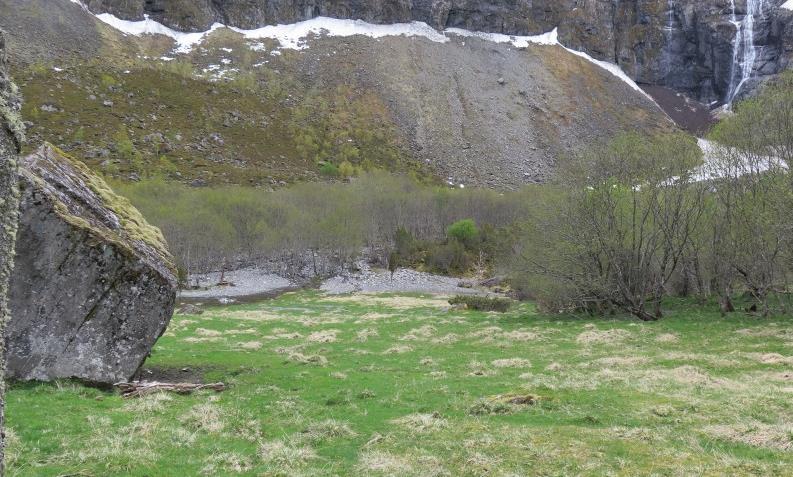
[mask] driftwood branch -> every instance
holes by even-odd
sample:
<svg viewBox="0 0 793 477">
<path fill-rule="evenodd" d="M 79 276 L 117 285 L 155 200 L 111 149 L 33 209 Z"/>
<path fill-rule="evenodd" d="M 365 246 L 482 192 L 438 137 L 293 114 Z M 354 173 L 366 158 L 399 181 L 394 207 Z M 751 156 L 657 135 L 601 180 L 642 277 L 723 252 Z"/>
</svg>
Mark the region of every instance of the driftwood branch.
<svg viewBox="0 0 793 477">
<path fill-rule="evenodd" d="M 127 382 L 116 383 L 115 385 L 121 392 L 122 397 L 126 398 L 139 397 L 156 392 L 162 392 L 166 391 L 181 394 L 189 394 L 195 391 L 207 389 L 219 392 L 225 390 L 225 384 L 221 382 L 205 384 L 183 383 L 168 383 L 152 381 L 153 382 L 137 381 Z"/>
</svg>

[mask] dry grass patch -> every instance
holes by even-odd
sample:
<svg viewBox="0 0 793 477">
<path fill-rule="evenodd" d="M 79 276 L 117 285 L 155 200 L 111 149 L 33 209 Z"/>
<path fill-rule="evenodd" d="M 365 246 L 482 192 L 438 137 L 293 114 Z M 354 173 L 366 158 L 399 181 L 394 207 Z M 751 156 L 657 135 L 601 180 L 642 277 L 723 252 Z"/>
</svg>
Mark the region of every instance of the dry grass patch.
<svg viewBox="0 0 793 477">
<path fill-rule="evenodd" d="M 204 460 L 205 465 L 201 472 L 205 475 L 219 475 L 231 473 L 242 473 L 249 472 L 253 467 L 253 463 L 251 458 L 234 452 L 224 452 L 216 454 L 212 454 Z"/>
<path fill-rule="evenodd" d="M 209 433 L 219 433 L 225 428 L 226 424 L 223 418 L 223 411 L 216 405 L 208 402 L 193 406 L 189 411 L 181 416 L 179 420 L 189 429 L 196 431 L 203 431 Z"/>
<path fill-rule="evenodd" d="M 315 343 L 332 343 L 337 341 L 337 336 L 340 332 L 340 330 L 334 329 L 328 329 L 330 330 L 325 330 L 314 332 L 308 335 L 307 341 Z"/>
<path fill-rule="evenodd" d="M 297 351 L 293 351 L 287 354 L 287 360 L 294 363 L 309 365 L 322 366 L 327 366 L 329 362 L 326 357 L 316 354 L 310 355 L 306 355 Z"/>
<path fill-rule="evenodd" d="M 364 328 L 356 332 L 356 340 L 359 342 L 366 342 L 370 337 L 374 337 L 379 336 L 378 330 L 371 328 Z"/>
<path fill-rule="evenodd" d="M 402 354 L 407 353 L 413 351 L 413 347 L 406 345 L 395 345 L 385 350 L 382 354 Z"/>
<path fill-rule="evenodd" d="M 238 343 L 238 345 L 241 349 L 253 351 L 261 349 L 263 345 L 261 342 L 257 341 L 252 341 L 248 342 L 242 342 Z"/>
<path fill-rule="evenodd" d="M 165 392 L 156 392 L 154 393 L 148 394 L 136 399 L 127 400 L 124 402 L 123 411 L 139 414 L 146 414 L 164 411 L 166 403 L 172 402 L 174 398 L 169 394 Z"/>
<path fill-rule="evenodd" d="M 438 412 L 425 414 L 417 413 L 407 415 L 390 421 L 391 423 L 407 429 L 407 430 L 420 433 L 435 431 L 448 427 L 448 423 Z"/>
<path fill-rule="evenodd" d="M 359 324 L 370 322 L 378 321 L 392 318 L 396 316 L 395 314 L 381 313 L 373 312 L 369 312 L 359 317 L 354 323 Z"/>
<path fill-rule="evenodd" d="M 296 470 L 306 466 L 310 461 L 318 458 L 316 452 L 309 446 L 297 442 L 280 440 L 275 440 L 261 444 L 259 451 L 259 457 L 262 462 L 270 467 L 275 475 L 293 475 Z"/>
<path fill-rule="evenodd" d="M 675 343 L 679 341 L 679 336 L 673 333 L 665 333 L 657 336 L 656 335 L 655 341 L 661 343 Z"/>
<path fill-rule="evenodd" d="M 764 364 L 780 364 L 793 365 L 793 356 L 784 356 L 778 353 L 764 353 L 760 354 L 754 353 L 750 353 L 749 356 Z"/>
<path fill-rule="evenodd" d="M 400 340 L 405 341 L 413 341 L 427 339 L 434 335 L 437 331 L 436 327 L 429 325 L 424 325 L 424 326 L 410 330 L 409 332 L 401 337 Z"/>
<path fill-rule="evenodd" d="M 471 361 L 468 365 L 470 372 L 466 375 L 473 377 L 486 377 L 495 375 L 496 371 L 488 368 L 484 363 L 477 361 Z"/>
<path fill-rule="evenodd" d="M 399 475 L 412 475 L 413 471 L 413 467 L 409 461 L 403 457 L 382 451 L 369 451 L 362 454 L 359 459 L 358 469 L 361 475 L 371 475 L 372 472 L 382 475 L 394 476 Z"/>
<path fill-rule="evenodd" d="M 758 422 L 733 425 L 722 425 L 712 426 L 705 428 L 705 432 L 709 435 L 716 438 L 749 445 L 757 447 L 762 447 L 785 451 L 793 450 L 793 426 L 786 424 L 771 425 Z"/>
<path fill-rule="evenodd" d="M 279 339 L 291 340 L 302 339 L 303 335 L 298 332 L 288 332 L 284 331 L 284 332 L 275 333 L 271 335 L 265 336 L 265 339 L 272 340 L 281 340 Z"/>
<path fill-rule="evenodd" d="M 223 334 L 229 335 L 250 334 L 258 334 L 258 331 L 252 328 L 248 328 L 246 329 L 234 329 L 226 330 Z"/>
<path fill-rule="evenodd" d="M 608 344 L 617 344 L 622 342 L 631 337 L 631 333 L 629 331 L 621 329 L 599 330 L 592 329 L 579 334 L 576 339 L 576 342 L 583 345 Z"/>
<path fill-rule="evenodd" d="M 400 310 L 407 310 L 417 308 L 431 308 L 444 309 L 448 308 L 448 297 L 438 296 L 419 297 L 407 296 L 384 296 L 376 294 L 368 294 L 361 293 L 357 294 L 328 296 L 323 297 L 323 301 L 327 302 L 346 303 L 351 303 L 366 306 L 380 306 Z"/>
<path fill-rule="evenodd" d="M 358 435 L 347 423 L 333 419 L 326 420 L 310 424 L 302 433 L 310 442 L 319 442 L 331 439 L 340 438 L 352 438 Z"/>
<path fill-rule="evenodd" d="M 651 361 L 645 357 L 624 357 L 614 356 L 612 357 L 605 357 L 597 359 L 589 363 L 584 363 L 583 367 L 586 367 L 592 363 L 593 363 L 599 366 L 614 367 L 632 367 L 646 364 Z"/>
<path fill-rule="evenodd" d="M 538 339 L 542 336 L 537 332 L 524 329 L 520 329 L 514 331 L 502 333 L 502 337 L 509 340 L 522 342 L 533 341 Z"/>
<path fill-rule="evenodd" d="M 491 365 L 496 368 L 527 368 L 531 367 L 531 363 L 528 359 L 518 358 L 509 358 L 505 359 L 498 359 L 491 362 Z"/>
<path fill-rule="evenodd" d="M 563 365 L 557 362 L 552 362 L 547 365 L 545 369 L 547 371 L 554 372 L 558 372 L 564 369 Z"/>
<path fill-rule="evenodd" d="M 432 339 L 431 342 L 434 344 L 442 344 L 446 345 L 455 343 L 460 340 L 460 336 L 454 333 L 450 333 L 443 336 Z"/>
<path fill-rule="evenodd" d="M 215 313 L 214 314 L 217 318 L 225 321 L 230 319 L 237 320 L 261 322 L 280 321 L 284 321 L 285 316 L 264 310 L 236 310 L 232 311 L 228 310 L 222 310 Z"/>
<path fill-rule="evenodd" d="M 218 342 L 225 341 L 220 337 L 188 337 L 181 340 L 186 343 L 205 343 Z"/>
</svg>

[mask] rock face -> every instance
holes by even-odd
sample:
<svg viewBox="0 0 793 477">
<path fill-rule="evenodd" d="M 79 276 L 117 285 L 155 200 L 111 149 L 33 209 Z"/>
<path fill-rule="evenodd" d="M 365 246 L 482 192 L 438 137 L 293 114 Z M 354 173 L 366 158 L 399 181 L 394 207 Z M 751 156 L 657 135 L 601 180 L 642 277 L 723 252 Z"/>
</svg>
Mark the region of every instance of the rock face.
<svg viewBox="0 0 793 477">
<path fill-rule="evenodd" d="M 9 320 L 7 295 L 10 276 L 14 261 L 14 247 L 16 235 L 18 212 L 17 157 L 22 136 L 22 127 L 19 121 L 18 113 L 20 108 L 20 101 L 16 93 L 16 88 L 8 77 L 6 65 L 5 42 L 2 31 L 0 31 L 0 334 Z M 4 342 L 0 339 L 0 475 L 3 475 L 4 447 L 5 440 L 4 425 L 4 364 L 5 352 Z"/>
<path fill-rule="evenodd" d="M 728 94 L 730 80 L 734 72 L 733 44 L 738 32 L 737 25 L 747 13 L 747 0 L 734 0 L 735 12 L 730 0 L 384 0 L 352 0 L 340 1 L 306 0 L 90 0 L 86 3 L 93 12 L 109 12 L 126 19 L 142 19 L 145 14 L 178 30 L 205 30 L 215 21 L 242 28 L 253 28 L 268 24 L 295 22 L 322 15 L 343 18 L 357 18 L 376 23 L 422 21 L 440 29 L 452 27 L 519 35 L 542 33 L 558 27 L 561 41 L 568 47 L 583 50 L 598 58 L 617 63 L 638 82 L 670 87 L 705 102 L 724 100 Z M 755 75 L 760 78 L 775 74 L 786 68 L 793 54 L 793 12 L 779 7 L 786 0 L 764 0 L 763 12 L 755 21 L 755 44 L 760 57 L 754 64 Z"/>
<path fill-rule="evenodd" d="M 44 380 L 73 377 L 100 383 L 111 383 L 129 379 L 144 361 L 158 337 L 163 333 L 172 315 L 177 285 L 173 266 L 160 231 L 146 223 L 141 214 L 124 199 L 114 194 L 102 180 L 81 163 L 72 160 L 48 144 L 20 162 L 20 215 L 15 267 L 10 290 L 12 317 L 6 332 L 7 348 L 7 370 L 9 377 L 24 380 Z"/>
</svg>

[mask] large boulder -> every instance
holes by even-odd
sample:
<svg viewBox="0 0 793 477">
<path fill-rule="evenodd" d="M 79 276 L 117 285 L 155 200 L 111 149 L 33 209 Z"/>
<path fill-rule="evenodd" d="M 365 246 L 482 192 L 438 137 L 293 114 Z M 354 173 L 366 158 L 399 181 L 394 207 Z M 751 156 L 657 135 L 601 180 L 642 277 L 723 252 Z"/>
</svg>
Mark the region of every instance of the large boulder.
<svg viewBox="0 0 793 477">
<path fill-rule="evenodd" d="M 129 379 L 145 360 L 155 342 L 164 331 L 173 313 L 177 283 L 174 267 L 161 232 L 149 224 L 129 202 L 113 193 L 104 181 L 83 165 L 48 144 L 20 162 L 20 217 L 16 253 L 17 257 L 10 290 L 12 318 L 6 331 L 8 377 L 22 380 L 49 380 L 59 378 L 77 378 L 96 383 L 112 383 Z"/>
</svg>

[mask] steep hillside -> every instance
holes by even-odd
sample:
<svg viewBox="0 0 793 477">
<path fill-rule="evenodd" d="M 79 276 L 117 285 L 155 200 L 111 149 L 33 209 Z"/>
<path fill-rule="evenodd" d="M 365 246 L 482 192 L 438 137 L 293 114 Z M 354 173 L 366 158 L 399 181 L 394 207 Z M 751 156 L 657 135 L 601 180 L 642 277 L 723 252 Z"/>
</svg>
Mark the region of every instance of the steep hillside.
<svg viewBox="0 0 793 477">
<path fill-rule="evenodd" d="M 618 64 L 638 82 L 670 87 L 705 102 L 731 100 L 735 89 L 734 45 L 746 40 L 747 15 L 752 14 L 752 38 L 759 50 L 750 67 L 756 75 L 762 77 L 778 73 L 789 63 L 793 49 L 793 13 L 780 7 L 786 0 L 615 0 L 369 0 L 337 1 L 315 0 L 89 0 L 86 5 L 94 12 L 109 12 L 127 19 L 142 19 L 145 14 L 178 30 L 206 31 L 215 21 L 240 28 L 255 28 L 263 25 L 301 21 L 321 15 L 340 18 L 358 18 L 375 23 L 422 21 L 438 29 L 456 27 L 474 30 L 519 35 L 541 34 L 558 27 L 563 44 Z"/>
<path fill-rule="evenodd" d="M 528 39 L 491 36 L 472 37 L 465 31 L 438 32 L 425 26 L 405 25 L 412 37 L 397 29 L 378 30 L 361 23 L 303 24 L 288 28 L 288 38 L 220 28 L 207 35 L 178 36 L 179 46 L 163 35 L 125 35 L 68 0 L 0 0 L 11 14 L 0 19 L 0 27 L 9 30 L 17 77 L 27 100 L 24 115 L 30 123 L 31 148 L 45 139 L 71 151 L 110 176 L 131 180 L 155 174 L 194 184 L 233 183 L 276 186 L 293 181 L 340 177 L 373 168 L 408 171 L 422 177 L 459 184 L 508 188 L 549 178 L 556 158 L 623 130 L 656 130 L 672 128 L 671 122 L 644 94 L 606 69 L 553 43 L 550 36 Z M 315 35 L 321 27 L 365 33 L 352 36 Z"/>
</svg>

